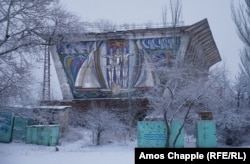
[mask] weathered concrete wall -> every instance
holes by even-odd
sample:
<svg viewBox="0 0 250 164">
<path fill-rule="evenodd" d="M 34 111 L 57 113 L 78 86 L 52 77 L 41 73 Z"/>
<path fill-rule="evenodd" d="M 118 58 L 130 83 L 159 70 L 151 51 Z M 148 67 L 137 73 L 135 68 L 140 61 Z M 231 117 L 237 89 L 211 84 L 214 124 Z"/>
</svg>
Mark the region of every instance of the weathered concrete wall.
<svg viewBox="0 0 250 164">
<path fill-rule="evenodd" d="M 56 72 L 59 82 L 61 91 L 62 91 L 63 100 L 72 100 L 73 98 L 72 93 L 70 89 L 70 87 L 68 83 L 68 81 L 61 62 L 60 61 L 59 57 L 56 50 L 56 47 L 50 47 L 51 54 L 54 62 L 54 67 L 55 65 Z"/>
</svg>

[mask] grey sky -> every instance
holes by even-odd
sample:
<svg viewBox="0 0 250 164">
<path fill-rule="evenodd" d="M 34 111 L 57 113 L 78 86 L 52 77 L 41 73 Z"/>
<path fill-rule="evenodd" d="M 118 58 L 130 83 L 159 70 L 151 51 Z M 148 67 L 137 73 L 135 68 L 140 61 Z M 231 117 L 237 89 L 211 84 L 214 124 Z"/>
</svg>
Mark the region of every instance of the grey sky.
<svg viewBox="0 0 250 164">
<path fill-rule="evenodd" d="M 195 23 L 205 18 L 207 18 L 216 43 L 220 53 L 223 61 L 214 66 L 221 66 L 226 63 L 226 68 L 230 73 L 231 77 L 234 78 L 238 71 L 239 56 L 239 52 L 243 45 L 237 36 L 235 27 L 233 22 L 231 18 L 231 0 L 182 0 L 183 16 L 183 20 L 185 25 L 190 25 Z M 92 22 L 102 19 L 108 20 L 116 24 L 121 24 L 125 23 L 134 24 L 144 24 L 149 22 L 156 23 L 161 23 L 161 16 L 162 8 L 168 4 L 168 0 L 97 0 L 61 0 L 62 3 L 68 10 L 81 17 L 83 21 L 87 21 Z"/>
</svg>

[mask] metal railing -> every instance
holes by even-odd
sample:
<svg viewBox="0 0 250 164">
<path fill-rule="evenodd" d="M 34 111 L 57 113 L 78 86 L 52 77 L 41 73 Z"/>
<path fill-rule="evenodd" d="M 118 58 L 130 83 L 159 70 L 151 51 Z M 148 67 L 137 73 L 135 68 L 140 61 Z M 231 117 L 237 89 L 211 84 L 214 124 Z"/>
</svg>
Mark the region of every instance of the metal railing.
<svg viewBox="0 0 250 164">
<path fill-rule="evenodd" d="M 96 33 L 101 32 L 108 32 L 125 31 L 129 30 L 144 29 L 158 28 L 162 28 L 175 27 L 173 26 L 179 27 L 184 26 L 184 22 L 183 21 L 179 22 L 175 25 L 173 24 L 175 23 L 168 23 L 164 24 L 160 23 L 154 23 L 136 24 L 127 24 L 115 25 L 109 24 L 111 25 L 106 25 L 100 26 L 99 24 L 99 28 L 95 23 L 87 24 L 85 26 L 86 33 L 87 32 L 92 32 Z"/>
</svg>

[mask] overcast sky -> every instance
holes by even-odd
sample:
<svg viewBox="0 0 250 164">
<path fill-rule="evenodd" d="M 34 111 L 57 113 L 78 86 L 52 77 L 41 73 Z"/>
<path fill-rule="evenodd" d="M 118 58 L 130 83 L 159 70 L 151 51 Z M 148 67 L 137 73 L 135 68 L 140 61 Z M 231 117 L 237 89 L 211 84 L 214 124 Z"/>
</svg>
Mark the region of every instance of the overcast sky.
<svg viewBox="0 0 250 164">
<path fill-rule="evenodd" d="M 231 15 L 231 0 L 183 0 L 182 3 L 183 20 L 185 25 L 191 25 L 206 18 L 207 18 L 213 35 L 223 61 L 214 66 L 226 64 L 226 68 L 229 72 L 232 78 L 235 77 L 238 71 L 239 57 L 239 52 L 243 45 L 237 36 L 235 26 L 232 20 Z M 144 24 L 149 22 L 156 23 L 162 23 L 161 18 L 162 8 L 168 4 L 168 0 L 61 0 L 62 3 L 68 10 L 81 17 L 83 21 L 87 21 L 92 22 L 102 19 L 108 20 L 115 24 L 121 24 L 125 23 L 134 24 Z"/>
</svg>

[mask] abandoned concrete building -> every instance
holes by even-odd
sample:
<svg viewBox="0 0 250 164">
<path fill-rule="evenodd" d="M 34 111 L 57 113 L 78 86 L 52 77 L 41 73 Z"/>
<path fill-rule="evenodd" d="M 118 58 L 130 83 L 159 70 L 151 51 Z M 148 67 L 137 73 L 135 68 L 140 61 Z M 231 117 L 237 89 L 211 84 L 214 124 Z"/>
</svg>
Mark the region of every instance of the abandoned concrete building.
<svg viewBox="0 0 250 164">
<path fill-rule="evenodd" d="M 141 94 L 146 89 L 157 85 L 157 79 L 154 71 L 143 68 L 152 61 L 145 57 L 147 55 L 155 55 L 159 58 L 166 58 L 166 62 L 170 64 L 178 62 L 180 64 L 187 62 L 200 66 L 203 70 L 208 71 L 211 66 L 222 60 L 218 50 L 211 31 L 207 18 L 192 25 L 186 26 L 155 28 L 150 28 L 126 30 L 109 31 L 103 32 L 90 32 L 65 38 L 62 42 L 48 49 L 53 59 L 63 96 L 63 100 L 55 102 L 50 100 L 49 95 L 49 87 L 46 88 L 46 75 L 44 81 L 44 98 L 41 104 L 58 105 L 69 105 L 73 107 L 88 108 L 92 101 L 104 107 L 126 107 L 129 100 L 132 96 L 135 103 L 137 108 L 144 108 L 147 100 L 141 99 Z"/>
</svg>

